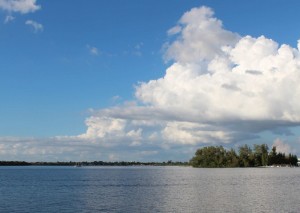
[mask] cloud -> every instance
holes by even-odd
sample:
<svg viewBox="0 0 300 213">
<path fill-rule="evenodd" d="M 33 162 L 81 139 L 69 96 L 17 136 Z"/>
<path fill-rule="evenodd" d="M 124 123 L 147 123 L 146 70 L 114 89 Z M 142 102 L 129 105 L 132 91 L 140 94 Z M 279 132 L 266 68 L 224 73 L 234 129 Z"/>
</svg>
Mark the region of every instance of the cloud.
<svg viewBox="0 0 300 213">
<path fill-rule="evenodd" d="M 75 140 L 63 140 L 55 138 L 31 138 L 9 137 L 0 137 L 0 154 L 2 159 L 9 160 L 16 160 L 39 161 L 45 161 L 49 160 L 53 161 L 60 160 L 80 159 L 82 155 L 88 153 L 92 153 L 92 149 L 96 148 L 92 146 L 87 146 Z M 97 153 L 93 153 L 94 157 L 98 155 Z M 89 156 L 86 155 L 84 159 L 85 159 Z"/>
<path fill-rule="evenodd" d="M 24 23 L 27 25 L 31 26 L 34 30 L 35 33 L 43 31 L 44 27 L 43 29 L 43 25 L 35 21 L 31 20 L 28 20 Z"/>
<path fill-rule="evenodd" d="M 231 138 L 230 132 L 226 132 L 219 129 L 219 130 L 214 129 L 210 129 L 211 127 L 207 125 L 197 123 L 187 122 L 168 122 L 162 131 L 163 138 L 170 143 L 178 143 L 183 145 L 188 144 L 195 145 L 199 143 L 208 143 L 206 144 L 213 143 L 225 143 L 230 142 Z"/>
<path fill-rule="evenodd" d="M 115 104 L 121 101 L 122 99 L 122 97 L 117 95 L 113 96 L 110 100 L 112 104 L 113 102 Z"/>
<path fill-rule="evenodd" d="M 95 56 L 99 55 L 99 53 L 98 48 L 88 45 L 86 46 L 90 54 Z"/>
<path fill-rule="evenodd" d="M 73 137 L 68 136 L 64 137 L 38 138 L 29 137 L 27 138 L 21 137 L 0 137 L 0 155 L 3 160 L 23 160 L 32 162 L 33 161 L 96 161 L 100 160 L 113 161 L 123 160 L 130 161 L 138 160 L 145 161 L 149 161 L 153 155 L 159 154 L 159 148 L 155 147 L 139 146 L 139 144 L 133 144 L 129 143 L 125 145 L 119 144 L 115 141 L 116 145 L 112 146 L 107 146 L 104 141 L 98 138 L 96 142 L 89 140 L 81 139 L 78 137 Z M 161 158 L 158 156 L 157 160 L 167 160 L 167 158 Z M 134 133 L 134 137 L 139 133 Z"/>
<path fill-rule="evenodd" d="M 115 154 L 109 154 L 109 159 L 108 157 L 109 161 L 118 161 L 119 159 L 117 155 Z"/>
<path fill-rule="evenodd" d="M 168 30 L 167 34 L 170 36 L 173 35 L 180 33 L 182 29 L 181 27 L 177 25 L 177 26 L 174 27 Z"/>
<path fill-rule="evenodd" d="M 6 24 L 13 21 L 14 19 L 15 21 L 15 17 L 10 15 L 7 15 L 5 18 L 4 23 Z"/>
<path fill-rule="evenodd" d="M 161 147 L 166 147 L 182 145 L 212 144 L 229 143 L 256 138 L 264 131 L 270 131 L 276 134 L 291 134 L 287 128 L 300 125 L 300 87 L 298 83 L 300 79 L 300 58 L 299 49 L 285 44 L 280 45 L 273 40 L 262 36 L 256 38 L 248 35 L 243 37 L 235 33 L 224 29 L 221 21 L 214 17 L 212 9 L 206 7 L 194 8 L 183 15 L 176 26 L 167 32 L 171 37 L 167 45 L 165 57 L 172 62 L 162 78 L 137 84 L 135 92 L 136 103 L 94 111 L 92 119 L 99 118 L 97 122 L 101 123 L 103 118 L 122 119 L 122 130 L 142 129 L 140 136 L 144 144 L 150 143 L 154 139 L 160 142 Z M 88 124 L 88 133 L 92 127 Z"/>
<path fill-rule="evenodd" d="M 1 9 L 8 12 L 15 12 L 24 14 L 37 11 L 38 10 L 42 7 L 41 6 L 36 4 L 36 0 L 0 0 L 0 9 Z"/>
<path fill-rule="evenodd" d="M 167 51 L 165 57 L 168 60 L 174 60 L 183 63 L 188 62 L 192 62 L 206 60 L 210 60 L 214 58 L 217 54 L 222 52 L 221 47 L 228 45 L 232 45 L 238 40 L 239 36 L 236 34 L 229 31 L 223 29 L 221 21 L 213 17 L 214 14 L 211 8 L 205 7 L 198 8 L 194 8 L 183 15 L 179 21 L 178 25 L 170 29 L 168 32 L 169 35 L 178 35 L 173 43 L 167 45 Z"/>
<path fill-rule="evenodd" d="M 100 138 L 109 137 L 111 134 L 113 137 L 124 136 L 125 134 L 124 130 L 126 123 L 127 122 L 123 119 L 119 119 L 107 117 L 98 117 L 92 116 L 86 120 L 86 124 L 88 127 L 88 131 L 84 134 L 80 136 L 83 138 Z"/>
<path fill-rule="evenodd" d="M 290 145 L 281 140 L 282 139 L 277 138 L 274 142 L 272 146 L 274 147 L 274 146 L 276 147 L 276 151 L 278 152 L 285 153 L 286 155 L 290 153 L 294 153 L 296 151 L 292 149 Z"/>
<path fill-rule="evenodd" d="M 144 44 L 145 43 L 141 42 L 137 44 L 134 46 L 134 48 L 133 55 L 141 57 L 139 56 L 142 56 L 142 48 Z"/>
</svg>

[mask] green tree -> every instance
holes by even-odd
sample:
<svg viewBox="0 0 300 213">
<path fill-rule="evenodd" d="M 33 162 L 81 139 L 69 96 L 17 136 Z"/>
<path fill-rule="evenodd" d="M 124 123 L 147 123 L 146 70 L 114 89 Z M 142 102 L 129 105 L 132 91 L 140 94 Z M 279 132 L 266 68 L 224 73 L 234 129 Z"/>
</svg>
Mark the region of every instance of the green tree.
<svg viewBox="0 0 300 213">
<path fill-rule="evenodd" d="M 297 156 L 296 155 L 292 155 L 291 152 L 288 156 L 288 164 L 292 166 L 297 166 L 298 160 Z"/>
<path fill-rule="evenodd" d="M 268 156 L 268 149 L 269 149 L 267 144 L 263 144 L 261 145 L 262 155 L 262 166 L 267 166 L 268 164 L 268 159 L 269 161 Z"/>
<path fill-rule="evenodd" d="M 272 165 L 277 164 L 277 155 L 276 146 L 273 146 L 272 149 L 269 154 L 269 160 L 268 165 Z"/>
<path fill-rule="evenodd" d="M 194 157 L 190 160 L 190 164 L 195 167 L 206 167 L 210 168 L 217 167 L 225 167 L 226 165 L 226 150 L 221 146 L 213 147 L 215 146 L 208 146 L 210 147 L 205 147 L 197 150 Z"/>
<path fill-rule="evenodd" d="M 254 147 L 254 154 L 253 152 L 254 158 L 254 166 L 264 166 L 268 165 L 268 146 L 266 144 L 258 145 L 255 144 Z"/>
<path fill-rule="evenodd" d="M 240 166 L 243 167 L 253 167 L 254 165 L 254 156 L 251 149 L 248 145 L 244 145 L 244 146 L 239 147 L 239 152 Z"/>
<path fill-rule="evenodd" d="M 226 156 L 227 164 L 226 162 L 226 167 L 239 167 L 239 158 L 234 149 L 232 149 L 228 151 Z"/>
</svg>

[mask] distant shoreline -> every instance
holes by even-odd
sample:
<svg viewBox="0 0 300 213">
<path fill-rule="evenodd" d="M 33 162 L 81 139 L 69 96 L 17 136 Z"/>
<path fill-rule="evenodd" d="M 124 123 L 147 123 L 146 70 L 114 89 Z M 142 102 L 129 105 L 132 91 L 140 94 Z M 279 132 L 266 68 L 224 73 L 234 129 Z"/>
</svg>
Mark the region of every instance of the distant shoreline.
<svg viewBox="0 0 300 213">
<path fill-rule="evenodd" d="M 121 161 L 109 162 L 101 161 L 85 162 L 87 161 L 81 162 L 75 162 L 71 161 L 67 162 L 36 162 L 16 161 L 0 161 L 0 166 L 72 166 L 76 167 L 87 166 L 189 166 L 189 162 L 175 162 L 171 161 L 163 162 L 133 162 Z"/>
<path fill-rule="evenodd" d="M 124 161 L 108 162 L 101 161 L 85 162 L 72 162 L 74 161 L 66 162 L 36 162 L 16 161 L 0 161 L 0 167 L 9 166 L 22 166 L 26 167 L 31 166 L 55 166 L 59 167 L 63 166 L 74 167 L 97 167 L 104 166 L 102 167 L 111 166 L 120 167 L 133 166 L 137 167 L 142 166 L 175 166 L 192 167 L 192 165 L 187 162 L 174 162 L 170 161 L 166 162 L 128 162 Z M 261 166 L 245 167 L 195 167 L 197 168 L 201 168 L 212 169 L 219 168 L 223 169 L 230 168 L 294 168 L 298 166 L 294 166 L 285 164 L 280 164 L 282 165 Z"/>
</svg>

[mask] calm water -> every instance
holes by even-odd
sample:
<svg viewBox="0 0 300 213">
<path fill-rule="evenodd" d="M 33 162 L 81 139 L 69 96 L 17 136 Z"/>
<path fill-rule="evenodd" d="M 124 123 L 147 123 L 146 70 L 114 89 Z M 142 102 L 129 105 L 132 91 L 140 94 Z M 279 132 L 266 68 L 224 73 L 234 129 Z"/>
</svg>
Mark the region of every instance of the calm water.
<svg viewBox="0 0 300 213">
<path fill-rule="evenodd" d="M 69 167 L 0 167 L 0 212 L 105 212 L 236 212 L 300 212 L 300 168 L 270 168 L 224 169 L 199 169 L 180 167 L 85 167 L 78 168 Z"/>
</svg>

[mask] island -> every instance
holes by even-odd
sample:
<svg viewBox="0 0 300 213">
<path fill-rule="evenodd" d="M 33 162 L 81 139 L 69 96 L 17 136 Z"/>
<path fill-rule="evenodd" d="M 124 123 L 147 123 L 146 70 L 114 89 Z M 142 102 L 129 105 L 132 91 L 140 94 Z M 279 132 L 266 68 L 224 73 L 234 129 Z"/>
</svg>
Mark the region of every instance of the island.
<svg viewBox="0 0 300 213">
<path fill-rule="evenodd" d="M 298 166 L 298 159 L 296 155 L 290 154 L 286 155 L 285 153 L 277 152 L 274 145 L 269 153 L 267 144 L 257 145 L 255 144 L 252 149 L 247 145 L 240 146 L 238 149 L 238 153 L 233 149 L 228 150 L 221 146 L 209 146 L 201 148 L 196 151 L 195 156 L 191 159 L 189 163 L 194 167 L 209 168 L 215 168 L 238 167 L 278 167 L 287 166 L 294 167 Z"/>
</svg>

